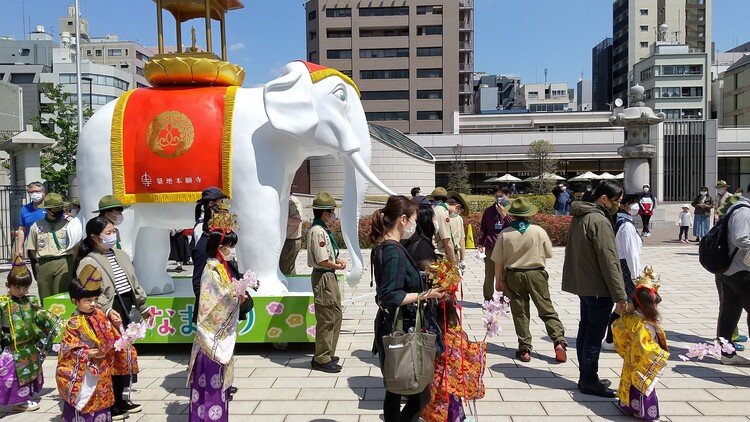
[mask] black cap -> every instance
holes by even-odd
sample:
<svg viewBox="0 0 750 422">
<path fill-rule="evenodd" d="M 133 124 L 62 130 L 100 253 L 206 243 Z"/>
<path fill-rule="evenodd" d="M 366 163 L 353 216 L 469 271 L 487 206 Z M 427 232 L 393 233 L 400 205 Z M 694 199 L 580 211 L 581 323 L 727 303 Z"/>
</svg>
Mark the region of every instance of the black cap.
<svg viewBox="0 0 750 422">
<path fill-rule="evenodd" d="M 210 201 L 215 201 L 220 199 L 224 199 L 228 198 L 219 188 L 215 187 L 210 187 L 203 190 L 201 199 L 195 202 L 198 203 L 204 203 Z"/>
</svg>

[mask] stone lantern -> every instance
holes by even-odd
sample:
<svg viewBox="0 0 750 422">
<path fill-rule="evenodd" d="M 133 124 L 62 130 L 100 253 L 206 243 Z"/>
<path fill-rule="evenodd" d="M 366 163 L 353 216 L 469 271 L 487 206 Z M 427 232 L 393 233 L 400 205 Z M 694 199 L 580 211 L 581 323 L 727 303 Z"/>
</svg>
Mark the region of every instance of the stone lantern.
<svg viewBox="0 0 750 422">
<path fill-rule="evenodd" d="M 625 144 L 618 148 L 618 154 L 625 159 L 624 182 L 626 191 L 630 193 L 639 192 L 645 184 L 649 184 L 650 171 L 649 166 L 649 161 L 654 155 L 657 148 L 649 143 L 649 132 L 650 126 L 658 124 L 664 121 L 667 116 L 663 113 L 655 113 L 650 107 L 646 107 L 644 103 L 645 95 L 645 89 L 637 84 L 630 88 L 629 99 L 630 106 L 608 119 L 613 126 L 621 126 L 625 128 Z"/>
</svg>

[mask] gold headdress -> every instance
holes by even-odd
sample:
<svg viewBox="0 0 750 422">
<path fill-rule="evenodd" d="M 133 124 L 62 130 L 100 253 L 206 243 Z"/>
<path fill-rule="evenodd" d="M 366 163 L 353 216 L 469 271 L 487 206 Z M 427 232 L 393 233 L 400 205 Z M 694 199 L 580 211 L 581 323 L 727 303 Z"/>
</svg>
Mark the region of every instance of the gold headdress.
<svg viewBox="0 0 750 422">
<path fill-rule="evenodd" d="M 227 233 L 231 231 L 235 232 L 239 229 L 239 225 L 237 221 L 237 215 L 233 213 L 229 213 L 227 208 L 227 211 L 222 212 L 214 213 L 208 223 L 209 231 L 219 231 L 223 233 Z"/>
<path fill-rule="evenodd" d="M 29 275 L 29 271 L 27 267 L 24 259 L 19 256 L 17 256 L 13 262 L 11 272 L 14 276 L 21 277 Z"/>
<path fill-rule="evenodd" d="M 85 266 L 80 272 L 78 278 L 83 290 L 90 291 L 101 290 L 102 275 L 97 267 L 89 264 Z"/>
<path fill-rule="evenodd" d="M 654 274 L 653 268 L 650 266 L 645 266 L 642 276 L 638 277 L 637 282 L 635 287 L 637 291 L 637 289 L 641 288 L 650 290 L 654 293 L 658 293 L 661 283 L 660 276 Z"/>
</svg>

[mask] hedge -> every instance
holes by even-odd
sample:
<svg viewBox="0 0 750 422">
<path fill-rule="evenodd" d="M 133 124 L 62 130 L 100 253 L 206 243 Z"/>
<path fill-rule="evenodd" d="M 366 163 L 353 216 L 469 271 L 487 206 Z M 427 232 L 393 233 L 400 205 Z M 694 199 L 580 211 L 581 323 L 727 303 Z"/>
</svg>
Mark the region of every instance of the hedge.
<svg viewBox="0 0 750 422">
<path fill-rule="evenodd" d="M 511 195 L 510 198 L 513 199 L 521 197 L 525 197 L 531 202 L 539 208 L 539 212 L 543 214 L 554 214 L 554 207 L 555 197 L 550 194 L 546 195 Z M 495 203 L 494 197 L 487 196 L 486 199 L 479 201 L 470 201 L 469 204 L 470 212 L 482 212 L 487 208 Z"/>
</svg>

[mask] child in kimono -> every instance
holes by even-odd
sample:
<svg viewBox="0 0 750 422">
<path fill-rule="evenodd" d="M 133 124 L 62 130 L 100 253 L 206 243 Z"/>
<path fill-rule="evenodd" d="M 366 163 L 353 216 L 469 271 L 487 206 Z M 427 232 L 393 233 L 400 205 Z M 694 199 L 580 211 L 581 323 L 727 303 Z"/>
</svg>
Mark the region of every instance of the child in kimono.
<svg viewBox="0 0 750 422">
<path fill-rule="evenodd" d="M 620 384 L 617 394 L 620 408 L 624 413 L 646 420 L 657 420 L 659 416 L 659 407 L 655 388 L 661 373 L 665 367 L 670 354 L 667 346 L 665 333 L 659 323 L 659 313 L 657 308 L 662 298 L 658 295 L 659 282 L 650 268 L 646 268 L 643 276 L 638 279 L 634 295 L 635 312 L 621 316 L 612 326 L 615 348 L 623 360 Z"/>
<path fill-rule="evenodd" d="M 0 296 L 0 325 L 2 329 L 0 336 L 0 388 L 0 406 L 15 405 L 13 410 L 24 411 L 33 411 L 39 408 L 38 400 L 33 399 L 41 390 L 43 384 L 42 363 L 59 331 L 58 320 L 56 316 L 43 309 L 35 296 L 27 295 L 33 278 L 22 258 L 17 257 L 7 278 L 8 295 Z"/>
<path fill-rule="evenodd" d="M 201 279 L 201 291 L 197 313 L 197 329 L 190 358 L 187 384 L 190 389 L 189 421 L 228 421 L 229 388 L 233 379 L 233 353 L 236 340 L 240 306 L 247 296 L 237 293 L 227 263 L 231 261 L 238 238 L 234 231 L 236 215 L 227 213 L 213 215 L 209 224 L 209 230 L 206 248 L 207 261 Z"/>
<path fill-rule="evenodd" d="M 66 326 L 61 345 L 56 372 L 56 378 L 59 395 L 63 401 L 63 421 L 94 422 L 125 419 L 126 413 L 116 418 L 111 415 L 110 408 L 115 403 L 111 379 L 114 369 L 115 342 L 120 338 L 119 332 L 113 327 L 108 318 L 97 306 L 97 301 L 101 293 L 101 275 L 98 269 L 91 265 L 86 265 L 79 273 L 78 279 L 73 280 L 69 287 L 70 299 L 76 307 Z"/>
</svg>

